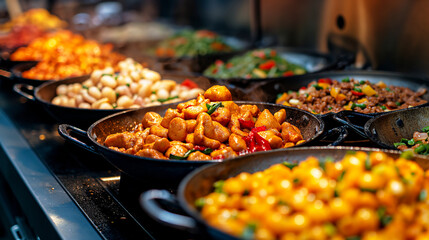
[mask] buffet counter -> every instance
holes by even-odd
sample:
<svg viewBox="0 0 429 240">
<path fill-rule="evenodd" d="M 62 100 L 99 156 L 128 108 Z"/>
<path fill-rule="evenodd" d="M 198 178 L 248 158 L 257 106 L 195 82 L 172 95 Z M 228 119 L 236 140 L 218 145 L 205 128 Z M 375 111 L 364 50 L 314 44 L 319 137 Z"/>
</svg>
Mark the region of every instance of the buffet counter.
<svg viewBox="0 0 429 240">
<path fill-rule="evenodd" d="M 133 239 L 137 237 L 141 239 L 162 239 L 173 234 L 179 239 L 189 238 L 186 234 L 167 229 L 147 217 L 142 211 L 138 205 L 137 199 L 140 188 L 135 193 L 133 198 L 124 194 L 119 194 L 120 184 L 120 173 L 102 158 L 94 154 L 83 151 L 70 144 L 64 142 L 57 132 L 58 125 L 39 105 L 25 101 L 13 92 L 11 84 L 4 80 L 1 85 L 0 98 L 0 184 L 0 188 L 2 195 L 0 199 L 0 210 L 6 209 L 1 219 L 8 236 L 12 236 L 18 239 L 25 237 L 32 239 Z"/>
</svg>

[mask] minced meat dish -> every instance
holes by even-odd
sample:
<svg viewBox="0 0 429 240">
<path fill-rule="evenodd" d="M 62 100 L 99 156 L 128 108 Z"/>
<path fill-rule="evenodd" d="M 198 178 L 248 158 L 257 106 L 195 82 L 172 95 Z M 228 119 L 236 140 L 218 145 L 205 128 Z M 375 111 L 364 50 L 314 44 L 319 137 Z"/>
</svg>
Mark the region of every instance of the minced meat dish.
<svg viewBox="0 0 429 240">
<path fill-rule="evenodd" d="M 325 78 L 309 83 L 307 87 L 303 87 L 297 91 L 291 91 L 279 95 L 275 103 L 299 108 L 317 114 L 324 114 L 330 112 L 339 112 L 343 110 L 349 110 L 364 113 L 372 113 L 403 109 L 423 104 L 428 102 L 421 97 L 428 91 L 423 88 L 415 92 L 408 88 L 396 86 L 388 86 L 381 81 L 375 84 L 369 82 L 368 80 L 364 81 L 360 81 L 350 78 L 346 78 L 340 81 L 333 80 L 328 78 Z"/>
</svg>

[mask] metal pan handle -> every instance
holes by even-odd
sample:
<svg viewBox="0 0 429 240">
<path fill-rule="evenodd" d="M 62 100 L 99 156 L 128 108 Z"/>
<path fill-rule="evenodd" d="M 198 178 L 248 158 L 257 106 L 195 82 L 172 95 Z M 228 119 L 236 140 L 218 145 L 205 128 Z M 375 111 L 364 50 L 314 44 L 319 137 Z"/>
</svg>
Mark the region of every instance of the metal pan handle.
<svg viewBox="0 0 429 240">
<path fill-rule="evenodd" d="M 335 114 L 333 117 L 336 121 L 347 126 L 352 129 L 362 137 L 364 138 L 368 138 L 366 134 L 364 132 L 364 127 L 359 125 L 354 124 L 345 117 L 345 119 L 344 119 L 341 117 L 345 114 L 342 113 L 338 113 L 340 114 Z M 356 112 L 347 112 L 347 116 L 356 116 L 370 119 L 373 117 L 366 115 L 368 114 L 364 114 Z"/>
<path fill-rule="evenodd" d="M 178 205 L 177 200 L 175 196 L 169 192 L 165 190 L 150 190 L 143 193 L 140 197 L 140 205 L 152 218 L 161 223 L 177 229 L 184 230 L 188 231 L 195 234 L 199 232 L 197 224 L 195 220 L 190 217 L 170 212 L 162 208 L 157 202 L 157 200 L 163 200 L 171 204 L 176 206 Z"/>
<path fill-rule="evenodd" d="M 23 84 L 19 83 L 21 84 L 16 84 L 13 86 L 13 90 L 20 95 L 25 98 L 29 100 L 34 102 L 35 101 L 34 92 L 34 86 L 26 84 Z M 25 91 L 31 92 L 31 94 L 29 94 Z"/>
<path fill-rule="evenodd" d="M 90 140 L 87 136 L 86 131 L 84 131 L 76 127 L 72 126 L 68 124 L 60 124 L 58 128 L 59 133 L 64 139 L 69 141 L 77 146 L 89 151 L 98 155 L 100 155 L 93 146 L 91 146 L 87 144 L 80 139 L 78 138 L 84 138 L 82 139 Z M 72 136 L 71 133 L 75 133 L 76 137 Z"/>
<path fill-rule="evenodd" d="M 10 79 L 14 76 L 12 74 L 11 72 L 0 69 L 0 76 Z"/>
<path fill-rule="evenodd" d="M 334 128 L 333 128 L 328 131 L 326 135 L 326 136 L 330 136 L 333 135 L 338 134 L 338 138 L 333 142 L 328 145 L 329 146 L 338 146 L 342 144 L 345 140 L 349 133 L 347 129 L 347 126 L 342 126 Z"/>
</svg>

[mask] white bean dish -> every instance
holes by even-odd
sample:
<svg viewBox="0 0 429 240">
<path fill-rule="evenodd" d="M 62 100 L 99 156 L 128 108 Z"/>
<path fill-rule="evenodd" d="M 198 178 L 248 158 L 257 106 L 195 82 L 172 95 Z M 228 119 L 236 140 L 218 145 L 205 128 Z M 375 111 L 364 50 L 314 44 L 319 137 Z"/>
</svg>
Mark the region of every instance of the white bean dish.
<svg viewBox="0 0 429 240">
<path fill-rule="evenodd" d="M 56 90 L 56 96 L 51 100 L 52 104 L 68 107 L 72 107 L 88 109 L 119 109 L 138 108 L 146 106 L 150 106 L 176 102 L 194 98 L 205 91 L 189 79 L 180 84 L 173 80 L 161 79 L 161 75 L 157 72 L 144 67 L 129 57 L 126 60 L 119 62 L 119 73 L 115 73 L 112 67 L 108 67 L 101 70 L 96 70 L 91 74 L 90 78 L 81 83 L 65 84 L 59 85 Z"/>
</svg>

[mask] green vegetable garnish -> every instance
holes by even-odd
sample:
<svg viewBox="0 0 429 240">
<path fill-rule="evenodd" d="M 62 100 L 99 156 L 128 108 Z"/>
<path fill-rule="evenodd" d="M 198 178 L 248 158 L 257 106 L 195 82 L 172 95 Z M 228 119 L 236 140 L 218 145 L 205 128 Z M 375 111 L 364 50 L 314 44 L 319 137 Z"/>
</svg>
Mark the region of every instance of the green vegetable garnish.
<svg viewBox="0 0 429 240">
<path fill-rule="evenodd" d="M 290 169 L 292 169 L 297 166 L 298 166 L 298 163 L 295 163 L 287 162 L 286 161 L 282 163 L 282 164 Z"/>
<path fill-rule="evenodd" d="M 428 193 L 427 195 L 427 191 L 428 190 L 424 189 L 419 193 L 418 200 L 421 201 L 425 201 L 427 197 Z"/>
<path fill-rule="evenodd" d="M 206 104 L 207 109 L 208 109 L 207 113 L 210 115 L 216 111 L 219 107 L 223 107 L 222 102 L 217 102 L 219 103 L 211 104 L 213 105 Z"/>
<path fill-rule="evenodd" d="M 337 180 L 338 182 L 342 181 L 346 172 L 344 169 L 344 172 L 343 170 Z"/>
<path fill-rule="evenodd" d="M 422 129 L 422 133 L 423 132 L 429 133 L 429 126 L 425 127 Z"/>
<path fill-rule="evenodd" d="M 89 87 L 85 85 L 82 85 L 82 88 L 85 89 L 89 89 Z"/>
<path fill-rule="evenodd" d="M 380 105 L 381 109 L 386 110 L 388 108 L 385 106 L 381 106 Z"/>
<path fill-rule="evenodd" d="M 186 160 L 189 156 L 192 153 L 196 151 L 199 151 L 207 155 L 209 155 L 213 150 L 211 148 L 207 148 L 203 150 L 198 150 L 194 149 L 188 150 L 183 156 L 179 156 L 171 154 L 170 155 L 169 159 L 180 160 Z"/>
<path fill-rule="evenodd" d="M 321 90 L 324 88 L 322 87 L 317 84 L 313 84 L 312 86 L 317 90 Z"/>
<path fill-rule="evenodd" d="M 106 76 L 114 76 L 111 74 L 107 74 L 105 73 L 101 75 L 101 77 Z"/>
<path fill-rule="evenodd" d="M 399 102 L 395 102 L 396 105 L 399 106 L 402 104 Z"/>
<path fill-rule="evenodd" d="M 349 78 L 345 78 L 340 81 L 344 82 L 350 82 L 350 79 Z"/>
<path fill-rule="evenodd" d="M 365 161 L 365 169 L 367 170 L 371 170 L 372 165 L 371 162 L 370 158 L 368 156 L 367 159 Z"/>
<path fill-rule="evenodd" d="M 224 180 L 221 180 L 217 181 L 213 184 L 214 188 L 214 192 L 221 193 L 223 193 Z"/>
<path fill-rule="evenodd" d="M 255 223 L 251 223 L 247 224 L 243 231 L 242 235 L 241 233 L 241 238 L 247 240 L 254 239 L 254 235 L 257 227 L 257 224 Z"/>
<path fill-rule="evenodd" d="M 204 207 L 205 203 L 205 199 L 203 198 L 198 198 L 194 201 L 196 202 L 194 203 L 196 208 L 200 210 Z"/>
<path fill-rule="evenodd" d="M 319 166 L 323 169 L 321 170 L 326 171 L 326 163 L 329 162 L 334 162 L 334 159 L 332 157 L 328 156 L 329 157 L 326 157 L 324 161 L 319 161 Z"/>
<path fill-rule="evenodd" d="M 410 160 L 414 157 L 413 151 L 411 150 L 405 150 L 407 151 L 403 151 L 400 156 L 402 158 L 404 158 Z"/>
<path fill-rule="evenodd" d="M 157 101 L 162 103 L 173 99 L 180 98 L 177 96 L 173 96 L 175 97 L 170 97 L 166 99 L 157 99 Z"/>
<path fill-rule="evenodd" d="M 392 90 L 388 87 L 384 89 L 386 89 L 386 91 L 391 92 Z"/>
<path fill-rule="evenodd" d="M 359 88 L 353 88 L 354 91 L 362 93 L 361 92 L 363 91 Z"/>
</svg>

